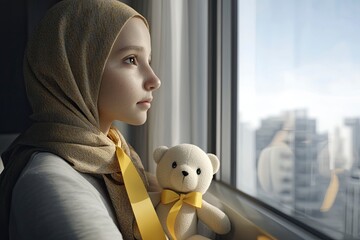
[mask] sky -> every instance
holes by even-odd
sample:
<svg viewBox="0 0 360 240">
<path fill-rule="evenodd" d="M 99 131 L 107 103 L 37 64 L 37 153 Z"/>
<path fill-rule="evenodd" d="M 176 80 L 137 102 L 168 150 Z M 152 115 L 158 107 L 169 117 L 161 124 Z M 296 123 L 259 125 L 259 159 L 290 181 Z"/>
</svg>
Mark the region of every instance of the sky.
<svg viewBox="0 0 360 240">
<path fill-rule="evenodd" d="M 278 116 L 284 111 L 299 109 L 307 109 L 308 116 L 317 120 L 318 132 L 325 132 L 332 131 L 337 126 L 342 125 L 345 118 L 360 117 L 360 0 L 239 0 L 239 49 L 239 77 L 238 81 L 239 91 L 239 111 L 242 122 L 257 128 L 261 119 L 271 116 Z"/>
</svg>

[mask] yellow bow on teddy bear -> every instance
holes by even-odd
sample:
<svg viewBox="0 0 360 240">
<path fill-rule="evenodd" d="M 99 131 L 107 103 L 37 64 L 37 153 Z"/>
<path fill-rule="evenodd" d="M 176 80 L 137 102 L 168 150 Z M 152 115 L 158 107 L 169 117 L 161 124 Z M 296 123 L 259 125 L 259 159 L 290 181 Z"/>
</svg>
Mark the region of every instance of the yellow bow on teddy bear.
<svg viewBox="0 0 360 240">
<path fill-rule="evenodd" d="M 202 204 L 202 193 L 200 192 L 191 192 L 187 194 L 179 194 L 171 190 L 166 189 L 162 191 L 161 198 L 161 203 L 164 204 L 168 204 L 176 201 L 177 202 L 173 205 L 168 214 L 167 221 L 167 226 L 171 235 L 174 240 L 176 240 L 174 228 L 175 224 L 176 218 L 184 202 L 185 203 L 186 203 L 197 208 L 201 208 Z"/>
</svg>

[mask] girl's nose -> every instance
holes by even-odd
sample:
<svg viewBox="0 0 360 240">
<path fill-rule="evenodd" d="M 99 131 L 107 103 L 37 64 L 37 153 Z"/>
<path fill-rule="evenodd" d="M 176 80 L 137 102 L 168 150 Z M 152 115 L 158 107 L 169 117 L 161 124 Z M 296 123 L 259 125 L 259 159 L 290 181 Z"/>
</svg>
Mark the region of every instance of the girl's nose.
<svg viewBox="0 0 360 240">
<path fill-rule="evenodd" d="M 147 77 L 146 82 L 145 80 L 144 86 L 147 91 L 153 91 L 159 88 L 161 84 L 161 82 L 159 78 L 157 76 L 153 71 L 154 70 L 150 69 L 149 74 Z"/>
</svg>

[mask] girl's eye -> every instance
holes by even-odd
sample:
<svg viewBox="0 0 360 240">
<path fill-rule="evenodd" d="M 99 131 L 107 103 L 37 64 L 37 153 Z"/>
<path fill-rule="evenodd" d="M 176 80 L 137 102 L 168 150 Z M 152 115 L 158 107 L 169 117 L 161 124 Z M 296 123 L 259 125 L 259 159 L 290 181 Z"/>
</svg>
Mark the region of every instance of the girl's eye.
<svg viewBox="0 0 360 240">
<path fill-rule="evenodd" d="M 131 56 L 131 57 L 126 58 L 124 62 L 128 64 L 135 65 L 137 65 L 137 61 L 135 56 Z"/>
</svg>

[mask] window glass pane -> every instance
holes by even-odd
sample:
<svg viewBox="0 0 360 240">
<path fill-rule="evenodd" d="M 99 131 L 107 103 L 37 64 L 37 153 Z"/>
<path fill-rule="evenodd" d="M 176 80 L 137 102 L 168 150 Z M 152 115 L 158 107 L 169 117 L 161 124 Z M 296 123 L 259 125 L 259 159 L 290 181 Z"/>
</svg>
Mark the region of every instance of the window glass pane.
<svg viewBox="0 0 360 240">
<path fill-rule="evenodd" d="M 356 0 L 257 0 L 239 0 L 238 8 L 238 72 L 238 107 L 237 188 L 294 217 L 336 239 L 360 239 L 360 233 L 360 43 L 360 1 Z"/>
</svg>

